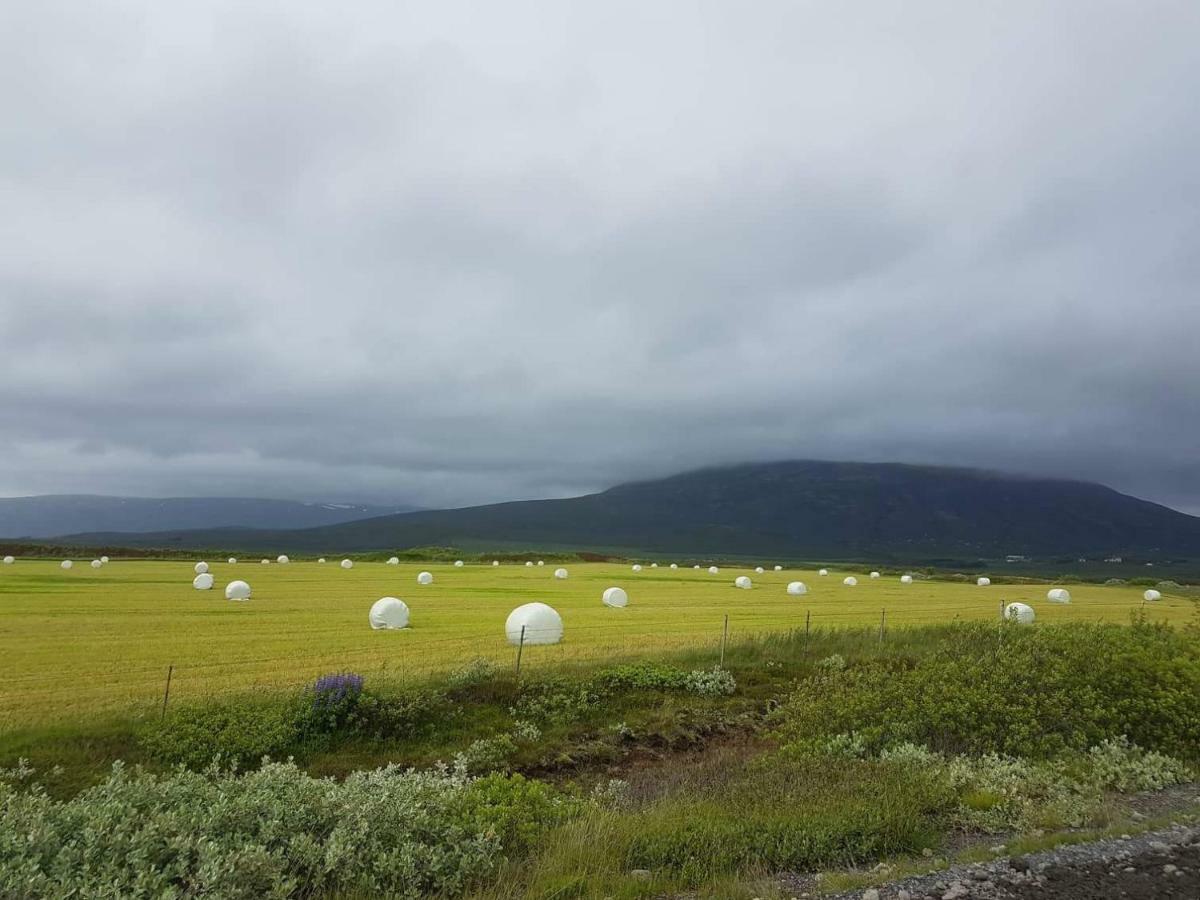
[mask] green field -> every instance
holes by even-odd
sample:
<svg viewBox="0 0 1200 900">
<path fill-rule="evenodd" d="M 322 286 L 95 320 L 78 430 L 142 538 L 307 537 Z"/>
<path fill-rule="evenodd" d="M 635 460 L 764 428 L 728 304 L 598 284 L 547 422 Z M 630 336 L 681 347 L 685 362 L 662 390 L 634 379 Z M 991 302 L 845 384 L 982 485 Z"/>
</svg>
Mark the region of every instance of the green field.
<svg viewBox="0 0 1200 900">
<path fill-rule="evenodd" d="M 353 670 L 365 674 L 424 675 L 452 668 L 478 656 L 508 662 L 515 658 L 502 630 L 507 613 L 522 602 L 544 601 L 559 610 L 565 622 L 565 641 L 554 647 L 525 647 L 522 666 L 535 668 L 577 661 L 595 661 L 688 648 L 711 648 L 715 663 L 727 614 L 731 639 L 768 630 L 803 628 L 810 612 L 813 627 L 878 625 L 885 609 L 887 627 L 997 618 L 1002 600 L 1030 602 L 1042 623 L 1073 620 L 1125 622 L 1142 606 L 1142 588 L 1070 585 L 1074 602 L 1066 606 L 1045 602 L 1046 584 L 971 584 L 925 581 L 903 586 L 893 574 L 874 581 L 858 569 L 858 587 L 842 586 L 843 570 L 754 573 L 752 568 L 723 568 L 719 574 L 661 566 L 634 574 L 627 564 L 567 564 L 569 579 L 553 579 L 554 564 L 531 568 L 513 562 L 502 566 L 360 562 L 347 572 L 332 562 L 295 561 L 286 565 L 210 561 L 217 585 L 209 592 L 194 591 L 190 561 L 114 561 L 98 571 L 79 561 L 69 572 L 50 560 L 22 560 L 0 568 L 0 727 L 18 728 L 115 715 L 154 715 L 161 701 L 168 666 L 173 666 L 171 703 L 189 702 L 216 693 L 298 684 L 330 670 Z M 401 632 L 371 631 L 366 614 L 373 601 L 388 594 L 404 599 L 412 610 L 411 628 Z M 1193 616 L 1194 601 L 1169 596 L 1145 607 L 1151 619 L 1181 623 Z M 246 604 L 225 601 L 222 587 L 236 577 L 251 583 L 254 597 Z M 630 607 L 616 611 L 600 604 L 600 593 L 613 584 L 628 589 Z M 784 593 L 790 580 L 805 580 L 810 593 L 799 598 Z M 752 591 L 734 589 L 732 580 L 743 573 L 755 579 Z M 435 574 L 434 585 L 418 587 L 415 575 L 424 568 Z"/>
</svg>

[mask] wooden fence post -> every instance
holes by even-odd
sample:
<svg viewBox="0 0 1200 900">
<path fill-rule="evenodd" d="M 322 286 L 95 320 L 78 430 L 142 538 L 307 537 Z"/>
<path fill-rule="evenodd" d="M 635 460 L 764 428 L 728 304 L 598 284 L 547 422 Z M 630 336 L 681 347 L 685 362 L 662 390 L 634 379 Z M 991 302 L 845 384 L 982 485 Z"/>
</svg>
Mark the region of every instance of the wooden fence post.
<svg viewBox="0 0 1200 900">
<path fill-rule="evenodd" d="M 169 665 L 164 694 L 161 713 L 160 720 L 165 719 L 165 715 L 167 708 L 173 671 L 173 664 Z"/>
</svg>

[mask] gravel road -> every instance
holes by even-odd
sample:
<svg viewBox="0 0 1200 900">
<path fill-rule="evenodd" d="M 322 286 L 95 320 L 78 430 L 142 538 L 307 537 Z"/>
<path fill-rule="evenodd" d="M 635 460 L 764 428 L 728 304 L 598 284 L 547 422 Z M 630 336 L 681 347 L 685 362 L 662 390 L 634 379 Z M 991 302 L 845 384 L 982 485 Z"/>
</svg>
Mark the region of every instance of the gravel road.
<svg viewBox="0 0 1200 900">
<path fill-rule="evenodd" d="M 1025 900 L 1032 897 L 1047 900 L 1200 900 L 1200 827 L 1178 826 L 1158 831 L 1062 847 L 1026 856 L 1002 858 L 984 863 L 958 866 L 930 875 L 910 877 L 883 886 L 836 895 L 836 900 Z"/>
</svg>

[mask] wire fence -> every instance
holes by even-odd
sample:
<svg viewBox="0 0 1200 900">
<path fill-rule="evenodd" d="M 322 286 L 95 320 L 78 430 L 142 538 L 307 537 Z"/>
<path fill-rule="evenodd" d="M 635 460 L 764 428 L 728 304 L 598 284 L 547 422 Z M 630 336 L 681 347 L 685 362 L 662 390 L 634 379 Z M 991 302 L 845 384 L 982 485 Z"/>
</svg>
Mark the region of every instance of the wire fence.
<svg viewBox="0 0 1200 900">
<path fill-rule="evenodd" d="M 238 655 L 220 647 L 197 647 L 156 664 L 75 666 L 51 682 L 40 673 L 6 675 L 0 694 L 0 725 L 102 714 L 146 717 L 159 714 L 171 705 L 204 701 L 221 695 L 298 688 L 331 671 L 353 671 L 369 679 L 413 682 L 437 678 L 478 659 L 523 675 L 674 656 L 708 667 L 722 664 L 727 649 L 769 636 L 784 639 L 799 633 L 849 629 L 870 630 L 882 644 L 893 629 L 961 619 L 980 620 L 983 610 L 979 603 L 959 606 L 922 605 L 880 610 L 878 622 L 865 624 L 862 610 L 796 609 L 789 615 L 755 611 L 718 612 L 708 609 L 685 624 L 676 617 L 643 621 L 637 631 L 601 623 L 573 624 L 561 642 L 542 646 L 531 640 L 515 646 L 493 627 L 471 627 L 452 635 L 416 635 L 403 630 L 388 633 L 397 639 L 358 645 L 344 627 L 302 629 L 279 636 L 280 650 Z M 1002 620 L 1002 603 L 993 612 L 996 621 Z M 297 637 L 312 646 L 296 648 Z"/>
</svg>

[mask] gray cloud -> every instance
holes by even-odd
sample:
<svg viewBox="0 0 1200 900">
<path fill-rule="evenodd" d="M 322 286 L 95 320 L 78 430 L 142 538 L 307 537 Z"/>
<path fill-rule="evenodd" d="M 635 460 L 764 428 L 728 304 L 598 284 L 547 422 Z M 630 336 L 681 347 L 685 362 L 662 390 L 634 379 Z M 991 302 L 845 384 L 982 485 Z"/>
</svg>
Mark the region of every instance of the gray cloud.
<svg viewBox="0 0 1200 900">
<path fill-rule="evenodd" d="M 847 12 L 814 4 L 429 4 L 425 6 L 102 2 L 9 4 L 0 25 L 0 494 L 76 491 L 146 494 L 237 494 L 449 504 L 574 493 L 707 463 L 806 456 L 979 465 L 1088 478 L 1200 513 L 1200 302 L 1200 112 L 1199 8 L 1193 3 L 882 3 Z"/>
</svg>

